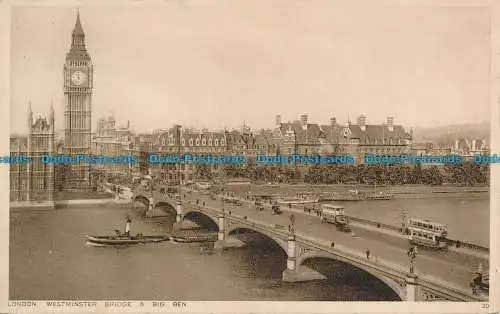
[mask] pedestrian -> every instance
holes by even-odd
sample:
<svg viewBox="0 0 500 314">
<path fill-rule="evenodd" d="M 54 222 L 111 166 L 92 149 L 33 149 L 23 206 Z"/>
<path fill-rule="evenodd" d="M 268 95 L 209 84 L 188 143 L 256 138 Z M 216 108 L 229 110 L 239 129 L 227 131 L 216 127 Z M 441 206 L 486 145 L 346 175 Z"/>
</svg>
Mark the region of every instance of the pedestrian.
<svg viewBox="0 0 500 314">
<path fill-rule="evenodd" d="M 334 248 L 335 245 L 333 241 L 331 243 L 331 248 Z"/>
<path fill-rule="evenodd" d="M 205 202 L 203 202 L 203 206 L 205 207 Z"/>
<path fill-rule="evenodd" d="M 369 259 L 370 255 L 370 251 L 367 247 L 365 254 L 366 252 L 366 258 Z"/>
</svg>

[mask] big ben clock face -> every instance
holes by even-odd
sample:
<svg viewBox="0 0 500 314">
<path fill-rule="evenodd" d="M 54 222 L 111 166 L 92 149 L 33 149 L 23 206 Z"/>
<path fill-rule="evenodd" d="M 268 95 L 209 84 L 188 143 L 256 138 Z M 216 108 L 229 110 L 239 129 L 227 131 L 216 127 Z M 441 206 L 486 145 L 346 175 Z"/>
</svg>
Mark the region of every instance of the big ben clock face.
<svg viewBox="0 0 500 314">
<path fill-rule="evenodd" d="M 74 85 L 79 86 L 85 84 L 87 81 L 87 77 L 85 73 L 81 71 L 75 71 L 71 76 L 71 81 Z"/>
</svg>

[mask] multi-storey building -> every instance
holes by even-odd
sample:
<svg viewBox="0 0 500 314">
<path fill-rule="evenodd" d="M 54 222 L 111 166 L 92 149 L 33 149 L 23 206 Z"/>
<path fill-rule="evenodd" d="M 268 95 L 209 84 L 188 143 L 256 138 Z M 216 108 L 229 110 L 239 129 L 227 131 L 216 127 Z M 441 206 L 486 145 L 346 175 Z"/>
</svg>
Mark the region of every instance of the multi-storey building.
<svg viewBox="0 0 500 314">
<path fill-rule="evenodd" d="M 365 154 L 392 155 L 397 155 L 411 153 L 412 134 L 405 131 L 404 127 L 400 125 L 395 125 L 393 117 L 387 117 L 387 124 L 371 125 L 366 124 L 366 116 L 362 115 L 357 120 L 357 124 L 353 124 L 347 123 L 342 130 L 342 138 L 339 143 L 341 147 L 343 147 L 342 151 L 349 153 L 360 163 Z"/>
<path fill-rule="evenodd" d="M 214 132 L 206 129 L 200 130 L 188 129 L 184 129 L 179 126 L 175 126 L 168 130 L 159 131 L 154 134 L 152 141 L 154 149 L 149 152 L 160 155 L 179 155 L 188 154 L 193 156 L 206 155 L 210 155 L 214 156 L 226 154 L 228 145 L 225 132 Z M 149 164 L 153 174 L 163 180 L 177 181 L 179 174 L 181 180 L 193 180 L 196 172 L 196 165 L 193 163 L 185 164 Z M 206 165 L 210 166 L 211 170 L 217 171 L 221 168 L 219 164 Z"/>
<path fill-rule="evenodd" d="M 30 102 L 28 116 L 28 129 L 29 131 L 27 136 L 11 136 L 10 147 L 12 157 L 21 156 L 26 156 L 30 159 L 29 162 L 17 163 L 11 163 L 10 168 L 10 201 L 52 201 L 54 196 L 54 190 L 55 186 L 54 181 L 55 172 L 53 163 L 42 162 L 42 155 L 55 155 L 54 138 L 54 109 L 51 105 L 49 116 L 43 118 L 41 114 L 34 120 Z"/>
<path fill-rule="evenodd" d="M 78 12 L 74 29 L 72 35 L 71 47 L 67 54 L 63 72 L 64 76 L 64 94 L 65 98 L 64 125 L 64 131 L 65 139 L 64 141 L 65 153 L 70 156 L 83 155 L 87 156 L 91 154 L 91 106 L 93 82 L 93 68 L 92 61 L 86 49 L 85 42 L 85 35 L 81 25 L 79 12 Z M 85 190 L 90 187 L 89 172 L 90 174 L 90 165 L 86 164 L 77 164 L 75 163 L 70 165 L 67 181 L 65 185 L 68 189 Z"/>
<path fill-rule="evenodd" d="M 132 132 L 130 128 L 130 123 L 128 120 L 125 127 L 119 127 L 113 117 L 108 117 L 99 119 L 94 137 L 92 143 L 92 152 L 94 155 L 117 156 L 124 156 L 129 154 L 129 149 L 132 142 Z M 133 164 L 124 164 L 119 163 L 115 164 L 102 164 L 96 165 L 97 168 L 112 173 L 120 173 L 130 175 L 133 168 Z"/>
<path fill-rule="evenodd" d="M 374 125 L 367 125 L 365 116 L 360 116 L 355 125 L 348 122 L 342 126 L 337 123 L 336 118 L 331 118 L 329 125 L 321 125 L 313 123 L 308 123 L 308 115 L 302 115 L 300 121 L 281 123 L 281 116 L 276 116 L 276 126 L 272 133 L 270 141 L 270 151 L 274 153 L 287 154 L 297 154 L 301 155 L 350 154 L 357 162 L 361 162 L 364 155 L 369 153 L 376 154 L 386 154 L 393 155 L 411 152 L 411 148 L 412 134 L 406 132 L 404 128 L 400 125 L 394 125 L 394 119 L 389 117 L 386 124 Z"/>
<path fill-rule="evenodd" d="M 258 155 L 263 154 L 269 154 L 269 144 L 268 137 L 271 135 L 264 130 L 257 132 L 252 132 L 248 126 L 244 125 L 240 131 L 234 130 L 226 132 L 226 136 L 228 140 L 228 152 L 234 155 L 242 155 L 248 158 L 252 158 Z"/>
</svg>

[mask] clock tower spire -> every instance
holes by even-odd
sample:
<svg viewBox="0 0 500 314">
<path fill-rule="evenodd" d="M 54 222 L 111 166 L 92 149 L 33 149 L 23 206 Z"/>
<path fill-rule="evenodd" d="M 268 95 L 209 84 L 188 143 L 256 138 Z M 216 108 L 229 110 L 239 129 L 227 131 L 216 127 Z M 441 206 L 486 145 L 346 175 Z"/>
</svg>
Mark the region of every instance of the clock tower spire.
<svg viewBox="0 0 500 314">
<path fill-rule="evenodd" d="M 93 66 L 91 58 L 85 46 L 85 34 L 81 23 L 79 10 L 78 10 L 71 38 L 71 45 L 66 57 L 63 74 L 64 74 L 64 84 L 65 106 L 64 117 L 65 121 L 64 130 L 65 137 L 64 144 L 66 154 L 76 157 L 78 155 L 87 156 L 91 154 L 91 106 L 93 83 Z M 65 186 L 70 189 L 77 190 L 87 190 L 90 186 L 89 174 L 91 166 L 83 164 L 72 164 L 67 179 Z"/>
</svg>

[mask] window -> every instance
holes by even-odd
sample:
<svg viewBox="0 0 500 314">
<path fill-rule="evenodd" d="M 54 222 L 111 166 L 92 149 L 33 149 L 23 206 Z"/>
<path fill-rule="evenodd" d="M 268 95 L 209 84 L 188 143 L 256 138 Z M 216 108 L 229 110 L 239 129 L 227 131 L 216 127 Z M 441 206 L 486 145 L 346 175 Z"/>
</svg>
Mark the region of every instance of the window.
<svg viewBox="0 0 500 314">
<path fill-rule="evenodd" d="M 212 146 L 212 139 L 209 139 L 208 141 L 208 145 L 211 146 Z"/>
<path fill-rule="evenodd" d="M 223 138 L 221 141 L 221 146 L 224 146 L 225 145 L 225 141 Z"/>
<path fill-rule="evenodd" d="M 206 141 L 204 138 L 202 141 L 202 146 L 205 146 L 206 145 Z"/>
<path fill-rule="evenodd" d="M 182 142 L 181 142 L 184 147 L 185 144 L 185 139 L 182 139 Z"/>
<path fill-rule="evenodd" d="M 162 140 L 162 145 L 165 146 L 166 145 L 166 141 L 164 137 Z"/>
<path fill-rule="evenodd" d="M 189 142 L 189 146 L 193 146 L 193 139 L 190 139 Z"/>
<path fill-rule="evenodd" d="M 215 139 L 215 146 L 218 146 L 219 145 L 218 140 L 219 139 Z"/>
</svg>

